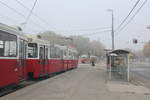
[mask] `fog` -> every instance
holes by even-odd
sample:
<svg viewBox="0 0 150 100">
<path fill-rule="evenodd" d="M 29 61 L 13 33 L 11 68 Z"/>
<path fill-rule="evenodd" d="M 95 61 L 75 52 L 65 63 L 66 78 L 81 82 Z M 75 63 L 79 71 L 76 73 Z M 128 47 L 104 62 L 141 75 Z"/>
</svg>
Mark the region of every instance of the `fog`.
<svg viewBox="0 0 150 100">
<path fill-rule="evenodd" d="M 89 37 L 92 40 L 98 40 L 102 42 L 108 49 L 111 48 L 111 32 L 102 32 L 109 29 L 101 29 L 104 28 L 110 28 L 111 26 L 111 13 L 106 10 L 109 9 L 113 9 L 114 13 L 114 29 L 118 27 L 118 26 L 128 14 L 137 0 L 38 0 L 38 1 L 33 12 L 33 13 L 37 15 L 44 20 L 40 21 L 36 16 L 32 15 L 31 16 L 26 26 L 26 27 L 22 30 L 28 34 L 32 33 L 36 33 L 45 31 L 50 30 L 57 32 L 59 34 L 67 36 L 72 35 L 84 35 L 85 37 Z M 149 11 L 150 3 L 149 0 L 131 22 L 128 26 L 124 28 L 124 30 L 119 33 L 115 33 L 115 48 L 130 48 L 134 50 L 138 50 L 143 48 L 143 43 L 149 41 L 150 34 L 150 30 L 146 29 L 147 26 L 150 25 L 150 15 Z M 5 24 L 12 25 L 16 25 L 21 26 L 25 22 L 25 18 L 24 18 L 0 3 L 0 22 Z M 16 2 L 16 0 L 0 0 L 22 14 L 26 17 L 28 16 L 29 12 L 29 11 L 24 8 Z M 22 3 L 27 7 L 31 9 L 33 5 L 34 1 L 35 0 L 18 0 Z M 129 20 L 136 11 L 142 4 L 145 0 L 141 0 L 140 2 L 134 11 L 131 15 L 128 20 Z M 136 45 L 132 43 L 132 38 L 137 38 L 140 43 Z"/>
</svg>

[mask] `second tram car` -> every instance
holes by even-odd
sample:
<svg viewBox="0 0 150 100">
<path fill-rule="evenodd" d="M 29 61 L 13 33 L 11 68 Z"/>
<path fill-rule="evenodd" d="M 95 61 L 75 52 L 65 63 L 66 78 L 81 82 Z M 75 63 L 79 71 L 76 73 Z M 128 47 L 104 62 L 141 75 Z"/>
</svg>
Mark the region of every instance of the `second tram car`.
<svg viewBox="0 0 150 100">
<path fill-rule="evenodd" d="M 47 75 L 50 73 L 49 65 L 48 61 L 49 42 L 42 40 L 34 38 L 29 38 L 28 45 L 28 50 L 27 67 L 28 77 L 33 78 L 38 78 L 42 76 Z"/>
<path fill-rule="evenodd" d="M 60 72 L 69 70 L 70 69 L 75 68 L 76 65 L 77 67 L 77 58 L 75 59 L 74 55 L 78 52 L 75 52 L 74 53 L 75 49 L 69 48 L 66 46 L 62 46 L 54 44 L 51 44 L 50 42 L 36 38 L 30 38 L 28 44 L 28 51 L 27 68 L 28 76 L 31 78 L 38 78 L 42 76 L 49 75 L 51 74 Z"/>
</svg>

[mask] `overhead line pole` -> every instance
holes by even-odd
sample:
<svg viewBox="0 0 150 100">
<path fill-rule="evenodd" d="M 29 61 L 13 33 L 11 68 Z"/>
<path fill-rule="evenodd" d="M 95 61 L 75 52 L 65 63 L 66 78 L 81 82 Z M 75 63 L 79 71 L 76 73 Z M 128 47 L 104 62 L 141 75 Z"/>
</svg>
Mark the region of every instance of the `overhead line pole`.
<svg viewBox="0 0 150 100">
<path fill-rule="evenodd" d="M 112 10 L 112 50 L 114 50 L 115 49 L 114 44 L 114 15 Z"/>
<path fill-rule="evenodd" d="M 112 30 L 111 29 L 112 42 L 112 50 L 116 49 L 115 48 L 114 37 L 114 14 L 112 9 L 108 9 L 108 11 L 110 11 L 112 15 L 112 20 L 111 18 L 112 22 L 112 26 L 111 24 Z"/>
</svg>

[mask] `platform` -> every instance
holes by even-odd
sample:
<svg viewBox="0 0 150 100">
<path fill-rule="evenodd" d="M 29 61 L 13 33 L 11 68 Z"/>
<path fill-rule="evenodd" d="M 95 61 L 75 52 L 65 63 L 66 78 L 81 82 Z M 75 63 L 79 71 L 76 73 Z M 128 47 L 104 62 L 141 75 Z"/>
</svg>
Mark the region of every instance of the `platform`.
<svg viewBox="0 0 150 100">
<path fill-rule="evenodd" d="M 83 64 L 79 66 L 79 68 L 66 72 L 56 76 L 40 82 L 35 84 L 21 89 L 13 93 L 7 95 L 0 98 L 0 100 L 150 100 L 150 95 L 148 94 L 143 93 L 139 92 L 138 93 L 134 92 L 135 93 L 129 92 L 123 92 L 119 90 L 116 90 L 113 88 L 118 86 L 114 83 L 116 82 L 110 82 L 108 83 L 105 78 L 105 66 L 103 66 L 100 64 L 95 67 L 90 66 L 92 65 L 84 64 Z M 124 88 L 120 88 L 118 89 L 122 89 Z"/>
</svg>

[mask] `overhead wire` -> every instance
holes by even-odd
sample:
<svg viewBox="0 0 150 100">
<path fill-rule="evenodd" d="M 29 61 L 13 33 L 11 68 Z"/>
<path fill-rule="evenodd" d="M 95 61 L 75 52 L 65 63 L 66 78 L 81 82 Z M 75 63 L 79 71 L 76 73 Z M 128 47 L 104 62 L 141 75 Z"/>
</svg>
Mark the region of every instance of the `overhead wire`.
<svg viewBox="0 0 150 100">
<path fill-rule="evenodd" d="M 47 22 L 34 13 L 33 12 L 33 10 L 37 1 L 38 0 L 35 0 L 34 5 L 31 10 L 29 15 L 28 15 L 27 19 L 25 23 L 30 19 L 28 18 L 32 15 L 31 14 L 34 14 L 34 16 L 38 17 L 41 21 L 48 24 Z M 5 2 L 0 1 L 1 5 L 2 4 L 16 13 L 24 18 L 25 18 L 27 17 L 23 14 L 19 12 L 15 9 L 4 3 Z M 73 31 L 86 31 L 93 30 L 106 29 L 104 28 L 97 28 L 93 29 L 86 29 L 72 30 Z M 30 9 L 21 3 L 20 1 L 16 0 L 14 0 L 18 2 L 18 4 L 22 5 L 22 7 L 26 8 L 29 12 Z M 37 26 L 41 28 L 43 27 L 39 26 L 40 25 L 32 21 L 32 23 L 35 23 L 33 24 Z"/>
<path fill-rule="evenodd" d="M 15 9 L 11 7 L 5 3 L 1 1 L 0 2 L 1 4 L 10 9 L 14 12 L 21 16 L 25 18 L 26 16 L 19 12 Z"/>
<path fill-rule="evenodd" d="M 128 18 L 132 13 L 141 0 L 137 0 L 135 4 L 128 14 L 125 18 L 121 23 L 122 24 L 118 24 L 120 25 L 115 29 L 115 32 L 120 29 L 123 24 L 125 23 Z"/>
<path fill-rule="evenodd" d="M 59 30 L 61 31 L 56 30 L 56 32 L 71 32 L 75 31 L 73 32 L 78 31 L 86 31 L 99 30 L 108 29 L 110 27 L 102 27 L 100 28 L 95 28 L 91 29 L 93 28 L 89 29 L 84 29 L 70 30 Z M 37 13 L 32 12 L 32 16 L 33 15 L 39 19 L 42 23 L 44 23 L 49 26 L 52 27 L 47 21 L 36 14 Z M 18 0 L 15 0 L 16 2 L 28 11 L 30 11 L 30 9 L 23 4 L 23 3 Z M 53 29 L 55 29 L 54 26 Z"/>
<path fill-rule="evenodd" d="M 1 4 L 8 8 L 14 12 L 19 15 L 25 19 L 26 19 L 26 16 L 15 9 L 5 3 L 1 1 L 0 0 L 0 4 Z M 36 23 L 37 22 L 31 21 L 32 23 L 33 24 L 38 27 L 44 30 L 45 30 L 45 28 Z"/>
<path fill-rule="evenodd" d="M 98 28 L 94 28 L 82 29 L 69 30 L 61 30 L 57 32 L 70 32 L 83 31 L 94 31 L 99 30 L 110 29 L 110 27 L 100 27 Z"/>
<path fill-rule="evenodd" d="M 140 7 L 131 18 L 120 30 L 117 35 L 116 33 L 117 36 L 130 22 L 131 24 L 131 22 L 140 11 L 147 2 L 149 0 L 145 0 Z"/>
<path fill-rule="evenodd" d="M 30 11 L 29 14 L 26 19 L 24 27 L 24 29 L 27 24 L 29 20 L 31 15 L 32 15 L 32 13 L 36 5 L 37 1 L 38 0 L 35 0 L 33 6 Z"/>
<path fill-rule="evenodd" d="M 89 35 L 88 36 L 100 34 L 101 33 L 102 34 L 103 33 L 107 33 L 111 31 L 112 30 L 106 30 L 98 32 L 97 32 L 85 34 L 79 34 L 82 35 L 87 35 L 85 36 Z"/>
<path fill-rule="evenodd" d="M 15 20 L 9 17 L 3 16 L 5 15 L 0 14 L 0 17 L 3 19 L 5 19 L 13 23 L 16 23 L 17 22 L 19 26 L 20 23 L 16 21 L 18 20 Z M 38 31 L 32 28 L 34 27 L 30 28 L 32 27 L 27 27 L 31 30 L 29 31 L 36 32 Z"/>
<path fill-rule="evenodd" d="M 45 24 L 53 28 L 54 30 L 55 28 L 51 25 L 46 21 L 46 20 L 42 18 L 38 15 L 36 13 L 32 12 L 32 16 L 33 15 L 39 19 L 39 21 L 40 21 Z M 30 11 L 30 9 L 23 4 L 23 3 L 18 0 L 15 0 L 17 3 L 28 11 Z"/>
<path fill-rule="evenodd" d="M 66 32 L 79 31 L 86 31 L 95 30 L 108 29 L 110 27 L 102 27 L 100 28 L 87 29 L 83 29 L 71 30 L 62 30 L 56 32 Z M 42 22 L 50 26 L 51 27 L 52 27 L 49 23 L 35 13 L 33 11 L 32 14 L 33 15 L 36 17 Z M 18 0 L 15 0 L 16 2 L 28 11 L 30 11 L 30 9 L 23 4 L 23 3 Z M 54 26 L 53 29 L 55 29 Z"/>
</svg>

